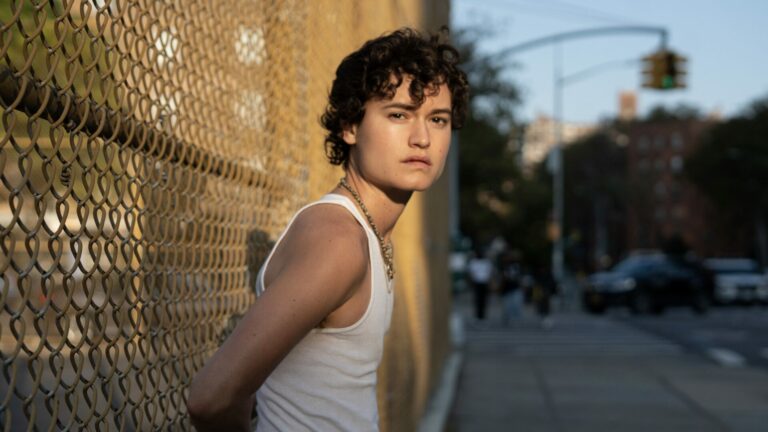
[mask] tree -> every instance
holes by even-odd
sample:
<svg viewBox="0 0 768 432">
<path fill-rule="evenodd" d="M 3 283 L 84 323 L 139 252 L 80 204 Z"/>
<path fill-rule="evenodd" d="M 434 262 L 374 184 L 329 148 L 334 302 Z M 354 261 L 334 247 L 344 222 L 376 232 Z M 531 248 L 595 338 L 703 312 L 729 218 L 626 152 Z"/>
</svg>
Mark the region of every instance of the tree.
<svg viewBox="0 0 768 432">
<path fill-rule="evenodd" d="M 512 136 L 517 128 L 515 110 L 520 102 L 518 87 L 505 76 L 506 65 L 498 62 L 496 58 L 479 54 L 476 42 L 481 33 L 475 30 L 465 30 L 456 35 L 456 44 L 460 51 L 471 86 L 470 108 L 467 120 L 459 133 L 459 156 L 461 231 L 477 244 L 483 244 L 498 236 L 504 237 L 509 247 L 522 251 L 523 260 L 532 267 L 547 263 L 549 246 L 546 237 L 547 216 L 550 209 L 551 191 L 543 168 L 537 176 L 525 179 L 520 169 L 518 150 L 515 146 Z"/>
<path fill-rule="evenodd" d="M 756 101 L 742 114 L 723 123 L 714 126 L 697 151 L 689 156 L 685 165 L 685 173 L 719 208 L 725 214 L 735 230 L 742 226 L 751 227 L 750 236 L 756 239 L 757 254 L 764 266 L 768 264 L 768 234 L 766 234 L 766 222 L 768 218 L 768 194 L 765 189 L 768 185 L 768 146 L 765 141 L 768 134 L 768 97 Z"/>
<path fill-rule="evenodd" d="M 463 68 L 467 74 L 471 87 L 469 110 L 464 126 L 459 133 L 459 163 L 461 231 L 476 241 L 486 241 L 498 233 L 508 215 L 510 202 L 505 195 L 505 184 L 514 183 L 520 176 L 513 153 L 508 150 L 509 127 L 514 123 L 514 108 L 519 102 L 519 95 L 516 86 L 502 78 L 503 66 L 490 57 L 478 54 L 477 46 L 478 30 L 463 30 L 456 35 L 456 44 L 463 60 Z"/>
<path fill-rule="evenodd" d="M 594 134 L 586 137 L 564 148 L 565 172 L 565 207 L 566 211 L 564 225 L 568 248 L 568 259 L 572 268 L 581 269 L 593 269 L 606 256 L 616 257 L 623 251 L 626 214 L 627 181 L 625 148 L 617 144 L 611 129 L 602 129 Z"/>
<path fill-rule="evenodd" d="M 521 251 L 525 263 L 532 268 L 538 268 L 547 267 L 551 259 L 551 241 L 547 236 L 547 231 L 550 221 L 552 206 L 552 178 L 546 168 L 546 162 L 542 162 L 535 168 L 532 176 L 521 176 L 514 188 L 509 192 L 509 200 L 512 204 L 505 232 L 511 246 Z"/>
<path fill-rule="evenodd" d="M 663 121 L 674 121 L 698 119 L 702 117 L 701 111 L 697 107 L 682 103 L 673 108 L 669 108 L 662 105 L 658 105 L 652 108 L 644 120 L 656 122 Z"/>
</svg>

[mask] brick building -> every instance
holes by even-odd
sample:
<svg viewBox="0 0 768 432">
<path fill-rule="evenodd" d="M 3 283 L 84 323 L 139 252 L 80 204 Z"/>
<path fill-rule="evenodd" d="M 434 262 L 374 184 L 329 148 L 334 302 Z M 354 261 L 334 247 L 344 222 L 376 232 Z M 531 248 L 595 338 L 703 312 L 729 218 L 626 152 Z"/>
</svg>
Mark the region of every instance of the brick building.
<svg viewBox="0 0 768 432">
<path fill-rule="evenodd" d="M 686 157 L 696 149 L 709 128 L 715 124 L 715 120 L 701 120 L 691 119 L 632 123 L 627 130 L 627 173 L 629 180 L 629 202 L 627 226 L 627 249 L 661 248 L 664 241 L 676 237 L 682 238 L 690 249 L 701 257 L 734 253 L 741 248 L 728 238 L 726 227 L 719 225 L 716 210 L 699 190 L 686 179 L 683 172 Z"/>
</svg>

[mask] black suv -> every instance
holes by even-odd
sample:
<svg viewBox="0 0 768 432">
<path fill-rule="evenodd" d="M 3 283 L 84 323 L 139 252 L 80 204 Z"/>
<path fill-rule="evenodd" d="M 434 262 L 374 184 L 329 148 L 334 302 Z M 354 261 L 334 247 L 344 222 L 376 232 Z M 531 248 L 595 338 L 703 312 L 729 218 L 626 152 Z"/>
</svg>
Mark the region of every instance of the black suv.
<svg viewBox="0 0 768 432">
<path fill-rule="evenodd" d="M 609 306 L 628 306 L 633 312 L 641 314 L 652 313 L 661 313 L 667 306 L 689 306 L 699 313 L 705 313 L 709 307 L 711 286 L 706 273 L 696 261 L 665 255 L 661 253 L 643 253 L 632 255 L 617 264 L 611 271 L 592 274 L 583 290 L 583 303 L 586 309 L 593 313 L 601 313 Z"/>
</svg>

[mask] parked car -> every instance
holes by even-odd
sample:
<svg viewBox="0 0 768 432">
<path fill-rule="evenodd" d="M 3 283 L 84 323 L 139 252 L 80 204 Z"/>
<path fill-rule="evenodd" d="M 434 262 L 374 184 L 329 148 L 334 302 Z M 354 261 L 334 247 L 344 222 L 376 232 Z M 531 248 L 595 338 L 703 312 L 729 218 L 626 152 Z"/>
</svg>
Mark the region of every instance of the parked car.
<svg viewBox="0 0 768 432">
<path fill-rule="evenodd" d="M 714 279 L 714 291 L 713 296 L 715 301 L 720 304 L 741 304 L 768 303 L 768 275 L 762 271 L 755 260 L 744 258 L 712 258 L 704 261 L 705 267 L 712 272 Z"/>
<path fill-rule="evenodd" d="M 626 306 L 636 313 L 642 314 L 651 313 L 660 313 L 669 306 L 689 306 L 699 313 L 707 312 L 710 302 L 710 284 L 704 270 L 694 261 L 668 256 L 661 253 L 636 253 L 621 261 L 611 271 L 595 273 L 589 277 L 583 291 L 583 303 L 586 309 L 593 313 L 602 313 L 606 308 L 614 306 Z"/>
</svg>

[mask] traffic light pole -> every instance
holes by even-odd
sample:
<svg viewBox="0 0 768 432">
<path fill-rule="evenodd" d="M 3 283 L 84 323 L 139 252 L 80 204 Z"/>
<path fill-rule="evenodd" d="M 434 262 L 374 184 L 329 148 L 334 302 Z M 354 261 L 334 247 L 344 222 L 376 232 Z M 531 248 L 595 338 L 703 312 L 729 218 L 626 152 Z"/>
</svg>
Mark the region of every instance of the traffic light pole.
<svg viewBox="0 0 768 432">
<path fill-rule="evenodd" d="M 553 203 L 554 235 L 551 262 L 553 278 L 565 289 L 562 283 L 565 277 L 563 228 L 564 222 L 564 175 L 562 115 L 563 103 L 563 89 L 564 83 L 562 71 L 562 50 L 559 42 L 580 38 L 618 34 L 623 33 L 652 33 L 660 36 L 660 50 L 666 50 L 668 35 L 667 30 L 661 27 L 641 26 L 614 26 L 567 32 L 546 36 L 509 47 L 495 54 L 494 57 L 502 57 L 546 45 L 555 44 L 554 61 L 554 99 L 553 116 L 555 145 L 550 157 L 550 161 L 553 172 Z"/>
<path fill-rule="evenodd" d="M 662 27 L 648 26 L 612 26 L 610 27 L 604 27 L 565 32 L 546 36 L 521 43 L 504 49 L 494 54 L 494 57 L 502 57 L 542 46 L 551 44 L 563 41 L 581 38 L 626 33 L 650 33 L 660 35 L 660 49 L 667 49 L 668 34 L 666 29 Z"/>
<path fill-rule="evenodd" d="M 553 115 L 555 146 L 552 153 L 553 157 L 553 216 L 555 226 L 551 261 L 553 277 L 559 284 L 563 281 L 565 269 L 564 262 L 564 242 L 563 238 L 564 204 L 564 179 L 563 134 L 562 124 L 563 120 L 563 97 L 562 48 L 561 43 L 556 43 L 553 51 L 554 87 L 554 98 Z"/>
</svg>

